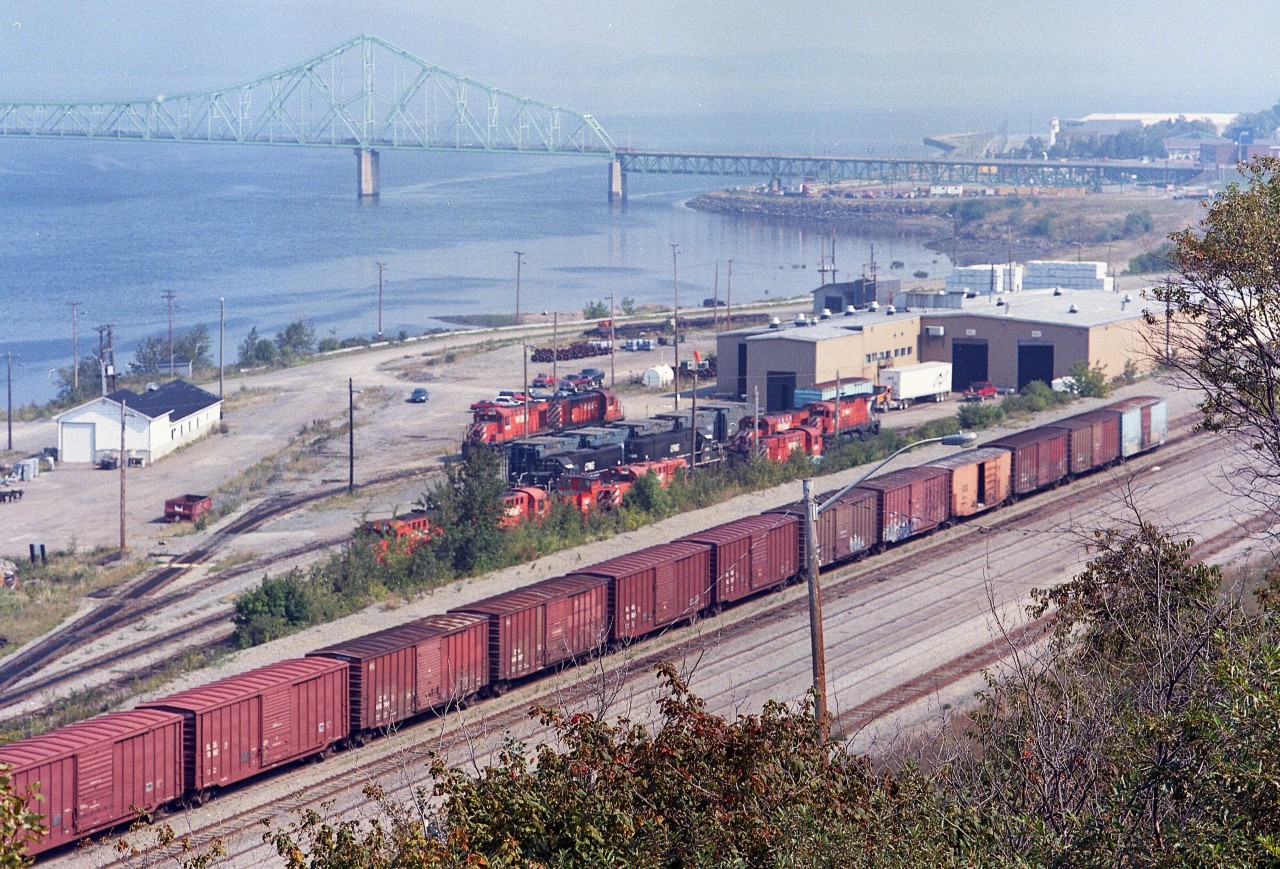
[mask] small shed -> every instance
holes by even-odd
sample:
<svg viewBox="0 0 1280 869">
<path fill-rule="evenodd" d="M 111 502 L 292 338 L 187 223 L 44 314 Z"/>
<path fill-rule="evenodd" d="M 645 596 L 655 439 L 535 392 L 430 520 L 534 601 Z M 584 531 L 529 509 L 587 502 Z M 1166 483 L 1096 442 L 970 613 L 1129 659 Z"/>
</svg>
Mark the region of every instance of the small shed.
<svg viewBox="0 0 1280 869">
<path fill-rule="evenodd" d="M 125 451 L 128 457 L 146 464 L 156 460 L 181 446 L 212 432 L 221 416 L 222 398 L 180 379 L 138 393 L 124 388 L 74 408 L 56 416 L 59 459 L 64 462 L 95 463 L 105 454 L 118 452 L 121 442 L 121 405 L 124 404 Z"/>
</svg>

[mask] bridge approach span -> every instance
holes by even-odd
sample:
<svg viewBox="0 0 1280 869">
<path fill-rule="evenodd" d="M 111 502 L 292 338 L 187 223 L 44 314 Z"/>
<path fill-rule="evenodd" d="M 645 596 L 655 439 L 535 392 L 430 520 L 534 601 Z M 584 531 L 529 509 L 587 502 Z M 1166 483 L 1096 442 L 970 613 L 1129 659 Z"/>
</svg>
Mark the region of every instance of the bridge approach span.
<svg viewBox="0 0 1280 869">
<path fill-rule="evenodd" d="M 856 181 L 909 184 L 1046 186 L 1098 188 L 1107 183 L 1185 184 L 1199 175 L 1202 169 L 1178 164 L 1107 161 L 962 160 L 862 157 L 829 157 L 656 151 L 618 148 L 616 154 L 625 189 L 626 173 L 680 174 L 743 177 L 766 179 L 805 179 L 821 182 Z"/>
</svg>

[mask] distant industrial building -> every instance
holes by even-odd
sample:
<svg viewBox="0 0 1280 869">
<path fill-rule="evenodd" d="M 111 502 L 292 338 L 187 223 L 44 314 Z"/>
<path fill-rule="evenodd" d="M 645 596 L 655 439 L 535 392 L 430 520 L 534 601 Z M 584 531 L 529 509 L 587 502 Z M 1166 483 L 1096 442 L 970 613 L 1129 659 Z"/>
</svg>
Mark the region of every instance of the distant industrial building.
<svg viewBox="0 0 1280 869">
<path fill-rule="evenodd" d="M 221 418 L 222 398 L 184 381 L 176 380 L 138 394 L 126 389 L 119 390 L 71 409 L 56 417 L 59 461 L 73 463 L 92 463 L 100 461 L 106 455 L 118 455 L 121 447 L 122 403 L 124 407 L 125 456 L 137 463 L 149 464 L 182 446 L 212 432 Z"/>
<path fill-rule="evenodd" d="M 865 311 L 852 316 L 839 316 L 805 325 L 776 323 L 773 327 L 757 327 L 721 333 L 717 338 L 718 366 L 717 392 L 753 401 L 758 396 L 762 410 L 782 410 L 792 407 L 796 390 L 835 380 L 862 377 L 874 380 L 880 367 L 889 364 L 909 364 L 917 361 L 921 316 L 917 314 L 887 314 L 881 311 Z"/>
<path fill-rule="evenodd" d="M 989 380 L 1001 387 L 1020 389 L 1034 380 L 1050 381 L 1068 375 L 1078 361 L 1098 366 L 1110 377 L 1121 375 L 1131 363 L 1142 369 L 1149 367 L 1141 308 L 1130 296 L 1088 289 L 1047 289 L 1012 293 L 971 295 L 941 291 L 909 291 L 896 297 L 906 305 L 869 310 L 800 325 L 786 323 L 722 333 L 718 338 L 718 392 L 751 401 L 758 395 L 762 409 L 777 410 L 791 408 L 796 390 L 839 378 L 864 377 L 879 380 L 881 370 L 927 361 L 948 362 L 953 366 L 952 390 L 961 391 L 974 381 Z M 955 307 L 918 307 L 912 300 L 927 295 L 949 298 Z"/>
<path fill-rule="evenodd" d="M 813 309 L 814 314 L 821 314 L 824 310 L 834 315 L 840 315 L 850 308 L 865 309 L 873 302 L 883 305 L 892 304 L 895 296 L 901 292 L 901 280 L 894 278 L 863 277 L 852 281 L 828 283 L 812 291 L 814 300 Z"/>
</svg>

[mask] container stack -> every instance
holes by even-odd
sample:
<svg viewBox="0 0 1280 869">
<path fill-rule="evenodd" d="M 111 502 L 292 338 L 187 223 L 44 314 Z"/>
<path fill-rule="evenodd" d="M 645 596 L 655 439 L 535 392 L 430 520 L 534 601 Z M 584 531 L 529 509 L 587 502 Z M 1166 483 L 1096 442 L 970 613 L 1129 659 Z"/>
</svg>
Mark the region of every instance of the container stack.
<svg viewBox="0 0 1280 869">
<path fill-rule="evenodd" d="M 1107 275 L 1107 263 L 1098 261 L 1029 261 L 1026 265 L 1026 273 L 1023 283 L 1024 289 L 1052 289 L 1056 288 L 1113 292 L 1113 278 Z"/>
<path fill-rule="evenodd" d="M 1001 264 L 980 264 L 956 267 L 946 279 L 945 293 L 964 295 L 969 294 L 984 295 L 992 293 L 1019 292 L 1024 288 L 1024 270 L 1022 265 L 1005 263 Z"/>
<path fill-rule="evenodd" d="M 795 408 L 801 408 L 812 402 L 833 400 L 838 396 L 843 397 L 872 394 L 876 388 L 874 382 L 867 378 L 857 377 L 852 377 L 838 381 L 829 381 L 821 383 L 816 383 L 811 387 L 795 389 L 793 403 Z"/>
</svg>

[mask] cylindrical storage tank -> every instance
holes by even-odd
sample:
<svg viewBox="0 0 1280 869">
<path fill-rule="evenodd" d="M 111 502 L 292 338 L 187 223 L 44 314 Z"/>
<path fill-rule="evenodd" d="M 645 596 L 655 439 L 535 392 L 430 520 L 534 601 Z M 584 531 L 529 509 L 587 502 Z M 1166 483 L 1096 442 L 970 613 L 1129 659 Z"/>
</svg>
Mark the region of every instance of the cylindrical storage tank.
<svg viewBox="0 0 1280 869">
<path fill-rule="evenodd" d="M 1111 404 L 1102 409 L 1120 414 L 1122 454 L 1125 458 L 1158 446 L 1166 442 L 1168 430 L 1167 400 L 1152 396 L 1140 396 Z"/>
<path fill-rule="evenodd" d="M 1010 450 L 1012 457 L 1013 491 L 1020 496 L 1056 484 L 1068 475 L 1067 445 L 1067 431 L 1061 428 L 1042 427 L 1019 432 L 1014 432 L 982 446 L 987 447 L 1000 447 Z"/>
<path fill-rule="evenodd" d="M 825 567 L 860 555 L 877 546 L 881 537 L 879 512 L 876 492 L 853 488 L 817 515 L 816 538 L 820 566 Z M 800 522 L 799 556 L 802 566 L 807 556 L 807 543 L 804 538 L 805 508 L 802 500 L 769 511 L 765 514 L 778 513 L 795 516 Z M 816 503 L 820 506 L 831 498 L 839 490 L 832 490 L 816 496 Z"/>
<path fill-rule="evenodd" d="M 347 663 L 352 734 L 391 726 L 432 708 L 465 700 L 479 692 L 488 682 L 488 619 L 477 614 L 451 614 L 431 616 L 310 652 L 307 657 L 335 658 Z"/>
<path fill-rule="evenodd" d="M 529 676 L 567 660 L 586 658 L 606 643 L 609 614 L 607 580 L 593 576 L 571 575 L 547 580 L 452 609 L 451 613 L 467 612 L 485 616 L 489 623 L 489 678 L 492 686 Z"/>
<path fill-rule="evenodd" d="M 951 518 L 959 518 L 976 514 L 1000 505 L 1008 498 L 1011 492 L 1011 452 L 1000 448 L 979 448 L 964 451 L 928 462 L 927 466 L 946 469 L 950 472 Z"/>
<path fill-rule="evenodd" d="M 1070 473 L 1077 475 L 1104 467 L 1120 457 L 1120 418 L 1118 414 L 1103 409 L 1075 415 L 1055 422 L 1050 427 L 1065 428 L 1068 432 L 1068 456 Z"/>
<path fill-rule="evenodd" d="M 48 733 L 0 746 L 0 762 L 7 764 L 15 791 L 22 794 L 29 785 L 37 787 L 42 799 L 29 807 L 42 815 L 47 832 L 28 847 L 27 853 L 33 855 L 77 841 L 85 836 L 137 818 L 138 810 L 150 812 L 181 797 L 185 789 L 183 758 L 183 718 L 181 714 L 154 710 L 134 710 L 111 713 L 63 727 Z"/>
<path fill-rule="evenodd" d="M 255 775 L 262 771 L 319 752 L 349 737 L 348 676 L 346 663 L 324 657 L 287 660 L 149 702 L 138 707 L 181 713 L 184 717 L 184 740 L 189 749 L 185 756 L 187 788 L 198 791 L 227 786 Z"/>
<path fill-rule="evenodd" d="M 876 493 L 882 539 L 886 543 L 898 542 L 929 531 L 949 520 L 951 499 L 950 472 L 944 468 L 924 466 L 894 471 L 861 483 L 855 488 Z"/>
<path fill-rule="evenodd" d="M 709 546 L 688 542 L 674 542 L 649 548 L 582 569 L 580 573 L 607 578 L 609 587 L 612 641 L 616 643 L 634 640 L 666 626 L 691 618 L 711 604 L 711 571 Z"/>
<path fill-rule="evenodd" d="M 721 606 L 736 601 L 755 593 L 784 584 L 800 571 L 800 519 L 794 515 L 771 513 L 729 522 L 685 537 L 680 540 L 709 546 L 712 581 L 712 601 Z"/>
</svg>

